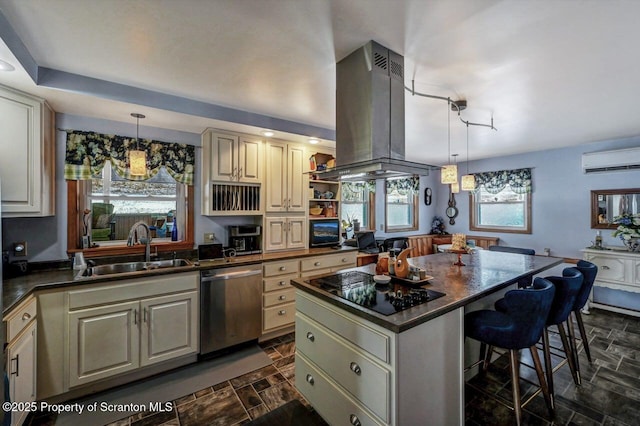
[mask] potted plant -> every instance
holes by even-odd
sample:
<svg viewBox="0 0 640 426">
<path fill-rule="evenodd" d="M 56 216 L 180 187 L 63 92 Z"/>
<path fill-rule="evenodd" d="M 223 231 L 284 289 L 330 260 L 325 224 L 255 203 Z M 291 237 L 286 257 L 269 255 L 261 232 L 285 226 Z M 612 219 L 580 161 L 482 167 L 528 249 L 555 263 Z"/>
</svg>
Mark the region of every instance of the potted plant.
<svg viewBox="0 0 640 426">
<path fill-rule="evenodd" d="M 634 252 L 638 251 L 640 248 L 640 214 L 633 214 L 625 213 L 621 215 L 613 218 L 613 223 L 618 225 L 617 229 L 613 232 L 612 236 L 619 237 L 628 250 Z"/>
</svg>

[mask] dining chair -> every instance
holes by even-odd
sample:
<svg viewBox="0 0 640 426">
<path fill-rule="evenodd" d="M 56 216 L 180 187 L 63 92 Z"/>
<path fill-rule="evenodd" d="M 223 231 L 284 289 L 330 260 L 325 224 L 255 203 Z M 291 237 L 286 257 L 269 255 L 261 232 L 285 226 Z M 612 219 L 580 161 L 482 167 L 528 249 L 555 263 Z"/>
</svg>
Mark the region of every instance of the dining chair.
<svg viewBox="0 0 640 426">
<path fill-rule="evenodd" d="M 488 247 L 488 251 L 512 253 L 527 255 L 535 255 L 535 250 L 533 249 L 516 247 L 493 245 Z M 533 278 L 530 274 L 529 276 L 522 278 L 518 281 L 518 287 L 522 288 L 531 286 Z"/>
<path fill-rule="evenodd" d="M 519 353 L 521 349 L 529 348 L 539 382 L 540 390 L 544 396 L 551 417 L 554 413 L 550 392 L 535 344 L 541 338 L 554 299 L 555 287 L 551 282 L 543 278 L 537 277 L 530 288 L 511 290 L 505 293 L 501 311 L 493 310 L 480 310 L 465 314 L 465 336 L 481 342 L 483 347 L 488 346 L 488 350 L 482 355 L 483 371 L 487 370 L 490 360 L 493 347 L 503 348 L 509 351 L 510 367 L 512 383 L 513 406 L 518 426 L 522 421 L 522 409 L 532 398 L 528 399 L 524 404 L 521 402 L 519 364 Z"/>
</svg>

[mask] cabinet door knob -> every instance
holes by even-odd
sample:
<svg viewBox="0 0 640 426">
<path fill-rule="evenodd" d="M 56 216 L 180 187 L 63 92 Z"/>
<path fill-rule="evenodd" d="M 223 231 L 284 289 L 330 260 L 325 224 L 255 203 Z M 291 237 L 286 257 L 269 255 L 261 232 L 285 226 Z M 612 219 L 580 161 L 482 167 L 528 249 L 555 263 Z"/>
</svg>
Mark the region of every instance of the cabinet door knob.
<svg viewBox="0 0 640 426">
<path fill-rule="evenodd" d="M 284 281 L 280 281 L 279 284 L 279 286 L 285 286 L 286 284 L 286 282 Z"/>
<path fill-rule="evenodd" d="M 361 426 L 361 423 L 358 418 L 355 414 L 351 414 L 350 417 L 350 424 L 354 426 Z"/>
<path fill-rule="evenodd" d="M 350 368 L 355 374 L 360 375 L 361 373 L 361 369 L 357 363 L 353 362 L 350 363 Z"/>
<path fill-rule="evenodd" d="M 313 376 L 312 376 L 309 374 L 306 375 L 306 380 L 309 384 L 313 385 L 315 380 L 314 380 Z"/>
<path fill-rule="evenodd" d="M 601 269 L 602 268 L 604 270 L 610 270 L 610 267 L 606 265 L 602 265 Z"/>
<path fill-rule="evenodd" d="M 312 332 L 307 332 L 306 337 L 306 338 L 312 342 L 314 342 L 315 338 L 315 337 Z"/>
<path fill-rule="evenodd" d="M 281 300 L 286 300 L 286 296 L 284 295 L 280 295 L 278 299 Z"/>
<path fill-rule="evenodd" d="M 345 263 L 347 263 L 348 260 L 346 258 L 342 258 L 342 262 Z"/>
<path fill-rule="evenodd" d="M 284 266 L 282 266 L 278 269 L 281 271 L 285 271 L 286 269 L 286 267 Z"/>
<path fill-rule="evenodd" d="M 278 315 L 282 316 L 286 314 L 286 310 L 280 310 L 278 313 Z"/>
<path fill-rule="evenodd" d="M 314 266 L 320 266 L 321 264 L 321 262 L 316 262 L 315 261 Z"/>
<path fill-rule="evenodd" d="M 27 312 L 25 312 L 22 316 L 22 320 L 25 321 L 30 319 L 31 317 L 31 315 Z"/>
</svg>

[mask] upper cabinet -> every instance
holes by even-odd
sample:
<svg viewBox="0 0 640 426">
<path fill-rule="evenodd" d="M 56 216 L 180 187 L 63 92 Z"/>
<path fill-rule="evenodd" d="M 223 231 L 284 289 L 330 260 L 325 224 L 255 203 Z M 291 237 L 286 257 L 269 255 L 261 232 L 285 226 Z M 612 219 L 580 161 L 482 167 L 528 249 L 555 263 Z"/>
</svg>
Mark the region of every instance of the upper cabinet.
<svg viewBox="0 0 640 426">
<path fill-rule="evenodd" d="M 2 210 L 2 217 L 32 217 L 51 216 L 55 214 L 55 118 L 54 113 L 44 100 L 0 85 L 0 171 Z"/>
<path fill-rule="evenodd" d="M 202 215 L 254 215 L 262 213 L 261 192 L 261 185 L 263 178 L 264 157 L 263 153 L 264 143 L 257 137 L 248 135 L 228 133 L 212 130 L 208 130 L 203 133 L 202 140 Z"/>
<path fill-rule="evenodd" d="M 266 212 L 306 212 L 305 197 L 305 192 L 308 187 L 308 178 L 305 174 L 305 149 L 302 145 L 276 142 L 269 142 L 266 146 L 266 161 L 267 166 L 266 191 Z"/>
</svg>

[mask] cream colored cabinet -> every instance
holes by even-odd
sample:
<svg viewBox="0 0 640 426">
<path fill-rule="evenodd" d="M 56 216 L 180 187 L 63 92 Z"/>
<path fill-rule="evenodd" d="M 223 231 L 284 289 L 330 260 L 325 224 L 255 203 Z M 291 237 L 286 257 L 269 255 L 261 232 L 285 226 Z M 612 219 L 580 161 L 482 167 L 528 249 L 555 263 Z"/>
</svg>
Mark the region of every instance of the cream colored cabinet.
<svg viewBox="0 0 640 426">
<path fill-rule="evenodd" d="M 266 212 L 306 212 L 305 197 L 307 187 L 308 177 L 305 173 L 305 150 L 303 146 L 296 144 L 269 142 L 266 146 Z"/>
<path fill-rule="evenodd" d="M 36 319 L 37 303 L 35 298 L 31 298 L 10 312 L 5 318 L 7 345 L 6 353 L 7 357 L 6 371 L 9 378 L 9 395 L 12 402 L 31 402 L 36 400 L 36 378 L 37 324 Z M 13 411 L 11 425 L 21 425 L 29 412 L 25 411 Z"/>
<path fill-rule="evenodd" d="M 463 338 L 450 330 L 461 330 L 463 326 L 464 310 L 460 308 L 399 333 L 388 330 L 299 289 L 296 293 L 296 308 L 295 331 L 296 339 L 295 386 L 316 410 L 329 424 L 390 425 L 422 425 L 428 418 L 430 424 L 464 424 Z M 446 369 L 428 367 L 433 365 L 447 365 Z"/>
<path fill-rule="evenodd" d="M 306 276 L 316 275 L 324 273 L 335 272 L 342 269 L 349 268 L 357 266 L 357 250 L 343 252 L 327 255 L 308 257 L 301 260 L 301 276 L 305 277 Z"/>
<path fill-rule="evenodd" d="M 595 264 L 598 268 L 598 272 L 594 283 L 594 287 L 604 287 L 615 290 L 620 290 L 635 293 L 640 293 L 640 254 L 631 252 L 624 250 L 598 250 L 584 249 L 583 254 L 584 259 Z M 587 313 L 590 305 L 598 308 L 616 311 L 635 316 L 640 316 L 639 309 L 633 310 L 601 303 L 593 299 L 593 292 L 585 309 Z"/>
<path fill-rule="evenodd" d="M 265 221 L 264 232 L 264 251 L 271 251 L 306 248 L 306 218 L 302 216 L 276 217 L 268 216 L 263 220 Z"/>
<path fill-rule="evenodd" d="M 263 163 L 262 156 L 263 143 L 260 139 L 245 135 L 228 134 L 208 131 L 205 135 L 203 147 L 208 146 L 206 154 L 210 169 L 210 180 L 225 182 L 239 182 L 260 183 L 262 176 L 262 167 Z"/>
<path fill-rule="evenodd" d="M 72 388 L 137 370 L 141 368 L 198 352 L 198 273 L 187 273 L 136 280 L 130 280 L 115 284 L 109 284 L 86 288 L 79 288 L 65 292 L 68 305 L 67 318 L 69 347 L 68 372 L 68 387 Z"/>
<path fill-rule="evenodd" d="M 262 139 L 249 135 L 228 133 L 207 129 L 202 136 L 202 174 L 201 187 L 202 205 L 201 209 L 203 215 L 218 215 L 261 214 L 262 210 L 261 195 L 261 185 L 263 180 L 264 156 L 264 145 Z"/>
<path fill-rule="evenodd" d="M 0 85 L 0 179 L 2 183 L 2 217 L 27 217 L 50 216 L 55 215 L 55 134 L 54 113 L 44 100 Z"/>
<path fill-rule="evenodd" d="M 293 325 L 295 316 L 295 290 L 290 283 L 291 279 L 299 277 L 299 259 L 284 260 L 263 263 L 263 333 L 269 333 L 279 329 Z"/>
</svg>

